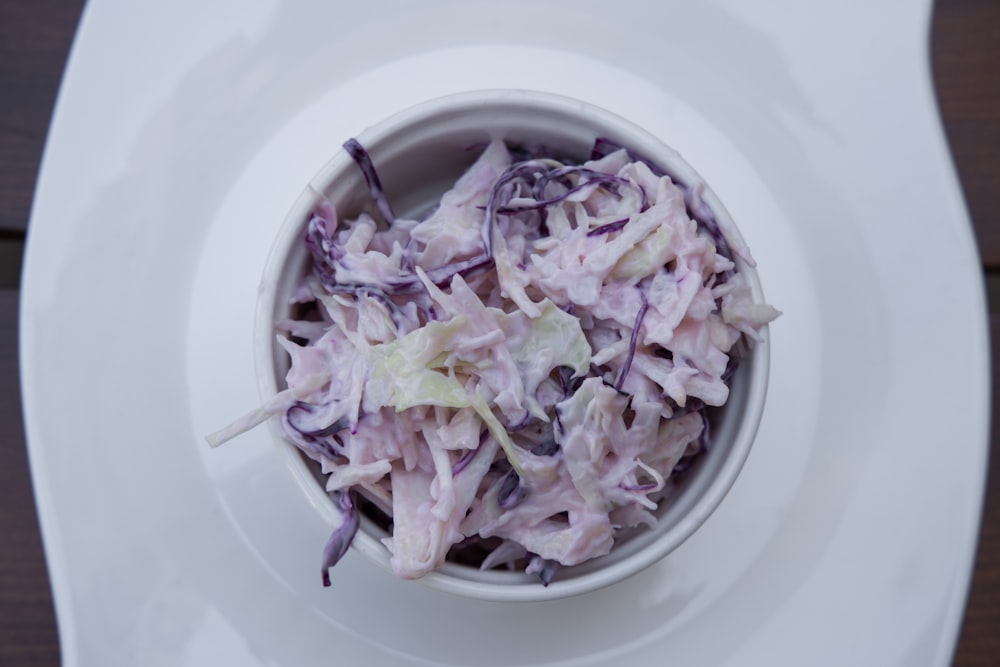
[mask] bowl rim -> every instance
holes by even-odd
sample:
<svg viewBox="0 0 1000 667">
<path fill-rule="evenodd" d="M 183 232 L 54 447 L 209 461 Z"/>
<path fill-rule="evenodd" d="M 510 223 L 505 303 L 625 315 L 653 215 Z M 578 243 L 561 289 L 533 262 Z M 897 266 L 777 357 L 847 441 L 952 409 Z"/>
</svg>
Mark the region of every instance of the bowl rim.
<svg viewBox="0 0 1000 667">
<path fill-rule="evenodd" d="M 467 566 L 448 563 L 416 580 L 434 589 L 473 599 L 502 602 L 520 602 L 553 600 L 591 592 L 624 580 L 661 560 L 695 533 L 722 502 L 739 475 L 752 448 L 764 409 L 770 362 L 769 326 L 764 325 L 748 359 L 746 404 L 727 456 L 691 507 L 671 528 L 638 550 L 612 562 L 567 579 L 555 579 L 546 587 L 533 578 L 506 576 L 516 573 L 479 571 Z M 740 233 L 719 197 L 678 152 L 659 138 L 625 118 L 588 102 L 547 92 L 521 89 L 484 89 L 436 97 L 398 111 L 357 134 L 356 139 L 374 153 L 382 142 L 416 124 L 439 121 L 462 114 L 517 108 L 564 114 L 574 123 L 584 119 L 626 137 L 623 146 L 643 146 L 642 154 L 661 166 L 668 161 L 670 175 L 676 180 L 700 183 L 702 200 L 716 217 L 727 221 L 730 233 Z M 265 401 L 281 388 L 274 366 L 275 352 L 274 314 L 278 308 L 280 279 L 297 244 L 301 243 L 301 232 L 315 203 L 317 192 L 325 192 L 336 180 L 357 167 L 345 150 L 339 148 L 311 179 L 289 209 L 276 234 L 263 271 L 256 305 L 254 347 L 258 392 Z M 283 438 L 275 418 L 268 424 L 283 453 L 285 464 L 311 506 L 332 527 L 340 521 L 338 511 L 296 447 Z M 351 547 L 392 575 L 387 547 L 367 532 L 364 519 Z M 737 256 L 737 271 L 747 279 L 755 303 L 766 303 L 757 271 Z M 474 571 L 477 577 L 462 576 Z"/>
</svg>

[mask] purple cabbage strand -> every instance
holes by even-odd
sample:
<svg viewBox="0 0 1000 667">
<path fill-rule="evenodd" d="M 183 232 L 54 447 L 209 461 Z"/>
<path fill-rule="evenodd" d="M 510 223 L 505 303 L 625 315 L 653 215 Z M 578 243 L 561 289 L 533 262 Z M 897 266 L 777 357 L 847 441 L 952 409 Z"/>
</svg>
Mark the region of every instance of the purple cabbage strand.
<svg viewBox="0 0 1000 667">
<path fill-rule="evenodd" d="M 358 530 L 360 523 L 360 514 L 353 500 L 353 492 L 349 490 L 339 491 L 335 499 L 342 514 L 342 522 L 331 534 L 323 550 L 322 569 L 322 581 L 324 588 L 331 585 L 329 571 L 347 552 Z"/>
</svg>

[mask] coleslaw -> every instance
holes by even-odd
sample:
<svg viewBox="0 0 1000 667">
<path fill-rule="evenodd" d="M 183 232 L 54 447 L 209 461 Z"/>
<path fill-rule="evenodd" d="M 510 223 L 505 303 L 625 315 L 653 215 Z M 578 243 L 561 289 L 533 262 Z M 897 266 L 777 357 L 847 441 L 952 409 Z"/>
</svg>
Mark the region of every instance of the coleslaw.
<svg viewBox="0 0 1000 667">
<path fill-rule="evenodd" d="M 329 569 L 344 556 L 358 529 L 363 506 L 392 531 L 385 541 L 396 576 L 416 580 L 450 559 L 484 568 L 520 568 L 549 583 L 560 567 L 576 565 L 607 553 L 624 534 L 655 523 L 655 512 L 666 491 L 711 443 L 709 411 L 727 403 L 730 379 L 742 355 L 779 311 L 756 301 L 735 260 L 755 265 L 739 233 L 715 217 L 702 200 L 702 186 L 677 182 L 646 160 L 605 139 L 597 139 L 590 161 L 557 160 L 545 150 L 492 141 L 428 215 L 413 219 L 395 215 L 369 155 L 355 139 L 344 144 L 367 181 L 373 210 L 342 221 L 333 203 L 319 193 L 304 235 L 313 267 L 294 297 L 294 317 L 277 322 L 278 340 L 290 359 L 285 389 L 208 440 L 213 447 L 272 417 L 280 420 L 284 437 L 319 465 L 342 518 L 323 549 L 322 579 L 329 586 Z"/>
</svg>

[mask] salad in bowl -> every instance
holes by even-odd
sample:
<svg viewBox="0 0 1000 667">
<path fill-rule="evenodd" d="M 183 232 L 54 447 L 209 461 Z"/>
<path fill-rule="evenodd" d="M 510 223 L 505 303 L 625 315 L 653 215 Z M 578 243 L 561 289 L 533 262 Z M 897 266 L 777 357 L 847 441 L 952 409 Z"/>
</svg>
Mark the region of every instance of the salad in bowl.
<svg viewBox="0 0 1000 667">
<path fill-rule="evenodd" d="M 323 583 L 330 586 L 332 567 L 354 546 L 400 578 L 423 580 L 444 590 L 488 599 L 533 600 L 577 594 L 611 584 L 657 561 L 687 538 L 721 501 L 749 452 L 766 394 L 768 325 L 780 313 L 764 302 L 750 251 L 719 199 L 676 152 L 629 122 L 579 101 L 528 91 L 482 91 L 435 100 L 403 112 L 347 141 L 295 204 L 279 234 L 263 280 L 258 317 L 262 405 L 208 438 L 214 446 L 270 420 L 306 493 L 328 514 L 332 530 L 318 563 Z"/>
</svg>

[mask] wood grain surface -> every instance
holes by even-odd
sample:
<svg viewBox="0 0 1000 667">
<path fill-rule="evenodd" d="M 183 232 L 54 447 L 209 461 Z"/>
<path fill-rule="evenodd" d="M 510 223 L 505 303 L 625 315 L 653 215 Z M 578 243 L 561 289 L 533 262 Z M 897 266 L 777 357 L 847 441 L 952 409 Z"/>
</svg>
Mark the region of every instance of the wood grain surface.
<svg viewBox="0 0 1000 667">
<path fill-rule="evenodd" d="M 17 309 L 20 260 L 40 158 L 63 70 L 83 4 L 80 0 L 0 0 L 0 666 L 50 666 L 60 664 L 58 635 L 34 504 L 22 423 L 17 360 Z M 1000 337 L 1000 0 L 940 0 L 935 4 L 930 39 L 930 60 L 943 122 L 981 251 L 984 274 L 990 291 L 993 341 Z M 955 667 L 1000 667 L 1000 443 L 994 429 L 992 453 L 979 547 L 964 620 L 953 663 Z M 1000 364 L 994 351 L 993 372 L 994 386 L 1000 378 Z M 1000 404 L 994 393 L 994 413 Z"/>
</svg>

